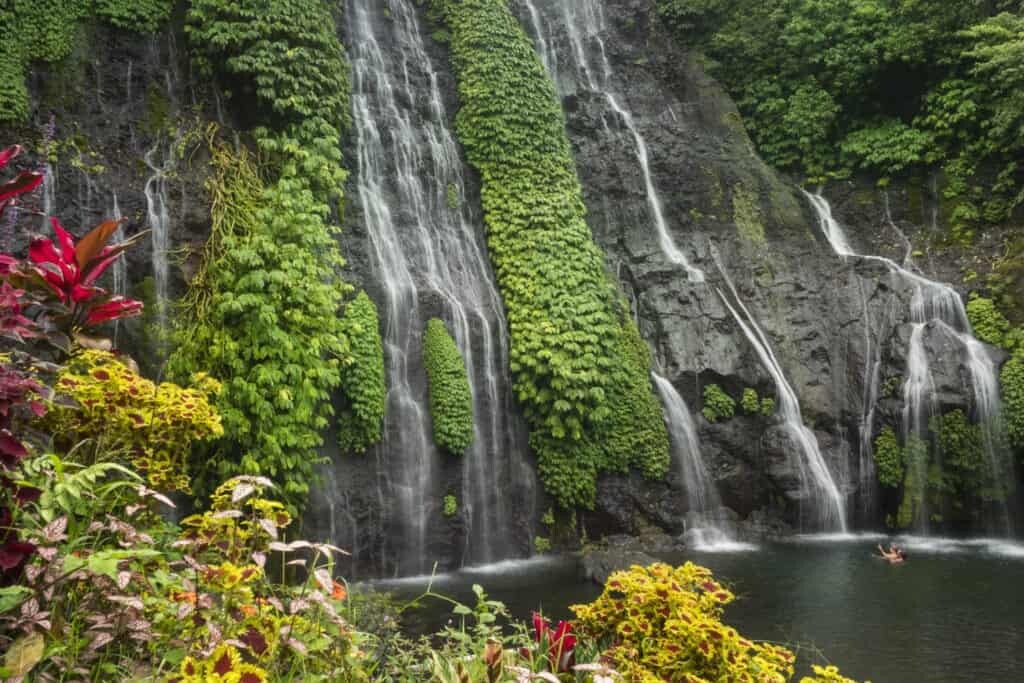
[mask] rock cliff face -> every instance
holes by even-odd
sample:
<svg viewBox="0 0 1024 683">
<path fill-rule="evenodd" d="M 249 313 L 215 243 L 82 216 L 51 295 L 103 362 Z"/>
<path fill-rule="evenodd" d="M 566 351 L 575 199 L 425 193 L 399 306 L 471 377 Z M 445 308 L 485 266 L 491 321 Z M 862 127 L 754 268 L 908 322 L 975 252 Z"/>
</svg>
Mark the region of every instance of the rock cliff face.
<svg viewBox="0 0 1024 683">
<path fill-rule="evenodd" d="M 705 70 L 700 55 L 676 47 L 657 24 L 653 0 L 604 0 L 601 41 L 611 69 L 607 84 L 619 96 L 648 147 L 650 171 L 672 239 L 708 280 L 694 284 L 661 248 L 635 142 L 604 96 L 560 73 L 564 107 L 594 233 L 629 298 L 661 372 L 673 382 L 697 417 L 704 457 L 727 506 L 756 531 L 775 533 L 781 520 L 799 527 L 801 501 L 807 504 L 794 449 L 777 417 L 742 415 L 712 423 L 700 417 L 703 387 L 716 382 L 737 400 L 745 387 L 773 397 L 776 385 L 720 297 L 728 276 L 764 331 L 833 473 L 861 525 L 878 525 L 869 445 L 883 424 L 898 425 L 903 408 L 900 387 L 906 368 L 911 288 L 880 262 L 836 256 L 800 188 L 767 167 L 755 154 L 734 104 Z M 115 193 L 130 233 L 150 227 L 154 195 L 145 186 L 165 164 L 170 222 L 169 294 L 180 294 L 190 272 L 190 257 L 209 229 L 208 207 L 203 192 L 204 146 L 196 139 L 181 140 L 174 124 L 205 90 L 191 78 L 181 36 L 170 30 L 151 42 L 107 29 L 96 29 L 61 68 L 35 70 L 30 83 L 37 108 L 31 128 L 1 131 L 4 141 L 35 140 L 52 111 L 57 124 L 56 213 L 79 230 L 113 214 Z M 848 183 L 825 189 L 856 250 L 902 260 L 908 252 L 923 275 L 953 283 L 980 257 L 927 248 L 943 223 L 935 186 L 927 179 L 884 194 L 867 184 Z M 402 570 L 382 550 L 395 546 L 393 463 L 384 451 L 359 460 L 333 453 L 334 434 L 325 436 L 333 463 L 308 515 L 311 529 L 357 550 L 359 569 L 380 575 Z M 597 509 L 582 520 L 589 534 L 639 531 L 654 525 L 676 536 L 685 531 L 689 503 L 678 475 L 663 483 L 637 477 L 609 477 L 600 483 Z M 492 495 L 503 500 L 505 556 L 528 554 L 530 537 L 546 504 L 533 498 L 533 475 L 518 459 L 527 452 L 520 422 L 514 415 L 501 439 L 506 457 Z M 455 566 L 468 558 L 471 513 L 441 519 L 441 500 L 448 491 L 461 492 L 468 470 L 455 461 L 441 461 L 425 495 L 432 517 L 425 536 L 430 553 Z M 413 121 L 429 119 L 431 78 L 435 79 L 448 119 L 458 107 L 444 46 L 433 41 L 426 16 L 415 16 L 433 71 L 416 64 L 407 74 L 416 94 L 398 102 Z M 349 185 L 343 244 L 351 281 L 367 289 L 378 304 L 386 299 L 354 173 Z M 923 337 L 941 405 L 972 410 L 969 378 L 959 346 L 941 326 L 928 325 Z M 549 41 L 563 68 L 572 61 L 572 39 L 555 21 L 565 0 L 536 0 L 534 8 L 552 31 Z M 138 249 L 129 265 L 128 294 L 148 295 L 153 259 L 150 249 Z M 126 326 L 127 345 L 148 360 L 157 341 L 138 321 Z M 479 191 L 468 174 L 459 198 L 479 237 Z M 446 309 L 439 295 L 426 292 L 418 301 L 417 326 Z M 414 224 L 413 207 L 394 205 L 399 225 Z M 229 117 L 214 100 L 198 106 L 210 118 Z M 995 253 L 1000 235 L 981 236 L 981 254 Z M 23 247 L 31 221 L 22 223 L 8 246 Z M 526 27 L 533 21 L 523 0 L 512 3 Z M 356 172 L 357 142 L 354 136 L 345 155 Z M 408 50 L 410 46 L 384 43 L 382 50 Z M 507 372 L 498 393 L 507 400 Z M 417 356 L 411 374 L 423 375 Z"/>
<path fill-rule="evenodd" d="M 595 236 L 608 253 L 610 266 L 632 297 L 641 328 L 663 370 L 696 413 L 702 404 L 702 387 L 715 382 L 737 399 L 747 386 L 768 397 L 775 394 L 772 379 L 717 294 L 727 274 L 765 332 L 785 374 L 801 401 L 804 420 L 814 431 L 830 469 L 862 523 L 879 524 L 870 506 L 876 484 L 861 451 L 883 424 L 900 424 L 899 386 L 905 371 L 911 287 L 879 262 L 840 258 L 833 252 L 808 201 L 794 184 L 771 170 L 756 156 L 734 104 L 703 68 L 701 55 L 678 49 L 658 26 L 653 2 L 646 0 L 606 0 L 601 33 L 580 39 L 557 24 L 566 11 L 559 0 L 533 1 L 559 76 L 567 120 Z M 759 508 L 799 525 L 798 503 L 808 495 L 799 482 L 794 449 L 776 419 L 740 416 L 712 424 L 698 417 L 704 457 L 721 490 L 724 503 L 744 517 Z M 922 244 L 934 216 L 942 216 L 933 189 L 896 192 L 890 197 L 853 185 L 826 189 L 837 199 L 836 216 L 846 224 L 859 253 L 888 255 L 902 261 L 906 233 Z M 592 523 L 600 529 L 631 529 L 633 517 L 645 518 L 676 533 L 684 529 L 687 503 L 679 481 L 654 486 L 635 477 L 606 479 Z M 581 43 L 585 50 L 603 50 L 612 69 L 601 90 L 615 93 L 646 143 L 652 175 L 673 240 L 695 265 L 707 272 L 707 284 L 693 284 L 660 248 L 635 143 L 604 95 L 570 73 Z M 942 405 L 969 407 L 969 383 L 959 347 L 942 329 L 927 328 L 925 342 Z M 946 253 L 915 261 L 923 274 L 941 281 L 959 281 L 956 256 Z M 876 367 L 882 382 L 891 381 L 868 429 L 861 427 L 874 402 L 871 377 Z M 517 3 L 523 24 L 538 29 L 527 2 Z"/>
</svg>

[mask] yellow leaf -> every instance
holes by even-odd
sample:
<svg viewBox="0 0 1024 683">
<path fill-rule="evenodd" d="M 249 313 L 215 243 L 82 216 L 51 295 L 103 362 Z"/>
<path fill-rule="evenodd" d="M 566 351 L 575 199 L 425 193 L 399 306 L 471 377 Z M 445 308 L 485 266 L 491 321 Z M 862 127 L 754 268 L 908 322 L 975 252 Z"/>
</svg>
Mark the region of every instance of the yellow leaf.
<svg viewBox="0 0 1024 683">
<path fill-rule="evenodd" d="M 44 637 L 41 633 L 35 632 L 24 636 L 15 641 L 8 650 L 4 659 L 4 665 L 12 678 L 26 675 L 42 658 L 45 647 Z"/>
</svg>

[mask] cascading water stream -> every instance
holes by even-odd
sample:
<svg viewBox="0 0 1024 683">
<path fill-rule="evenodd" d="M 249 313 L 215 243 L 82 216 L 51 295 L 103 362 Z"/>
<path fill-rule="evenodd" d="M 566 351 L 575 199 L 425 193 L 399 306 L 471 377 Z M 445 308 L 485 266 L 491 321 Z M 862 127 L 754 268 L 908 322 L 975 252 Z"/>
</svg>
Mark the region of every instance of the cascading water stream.
<svg viewBox="0 0 1024 683">
<path fill-rule="evenodd" d="M 766 336 L 740 297 L 727 272 L 722 265 L 717 253 L 713 251 L 714 258 L 732 296 L 732 303 L 719 288 L 717 293 L 755 350 L 762 364 L 774 380 L 778 400 L 779 412 L 787 431 L 797 447 L 801 457 L 797 460 L 803 486 L 809 490 L 813 508 L 815 530 L 847 532 L 845 499 L 826 463 L 813 432 L 803 424 L 802 412 L 797 396 L 788 382 Z M 801 525 L 804 521 L 804 510 L 801 504 Z"/>
<path fill-rule="evenodd" d="M 582 89 L 603 96 L 615 118 L 629 133 L 643 179 L 649 212 L 658 236 L 660 248 L 670 262 L 682 268 L 691 282 L 704 282 L 704 272 L 691 264 L 688 258 L 673 240 L 664 213 L 662 201 L 652 175 L 648 146 L 631 113 L 611 85 L 613 70 L 606 51 L 603 37 L 606 27 L 604 12 L 599 0 L 558 0 L 559 16 L 546 18 L 537 8 L 533 0 L 520 0 L 527 12 L 542 60 L 563 96 L 574 90 Z M 572 49 L 574 75 L 567 84 L 565 76 L 559 72 L 557 55 L 553 49 L 555 41 L 550 32 L 559 27 L 565 31 Z"/>
<path fill-rule="evenodd" d="M 439 504 L 444 492 L 437 489 L 441 455 L 432 442 L 424 376 L 418 362 L 427 314 L 444 318 L 465 360 L 470 380 L 476 421 L 473 445 L 463 457 L 461 504 L 469 530 L 466 563 L 492 562 L 514 553 L 506 487 L 512 476 L 526 480 L 516 468 L 525 466 L 515 433 L 511 394 L 505 374 L 508 342 L 503 310 L 481 243 L 483 234 L 468 202 L 462 160 L 448 124 L 437 73 L 423 43 L 419 21 L 411 0 L 351 0 L 349 13 L 355 126 L 357 133 L 358 195 L 371 245 L 371 263 L 384 290 L 384 337 L 389 389 L 384 441 L 378 449 L 379 471 L 388 472 L 395 502 L 383 501 L 400 533 L 394 560 L 397 574 L 427 571 L 435 559 L 428 556 L 429 527 L 442 519 Z"/>
<path fill-rule="evenodd" d="M 115 295 L 123 296 L 127 295 L 127 277 L 125 257 L 122 253 L 114 262 L 111 267 L 112 279 L 112 290 Z M 123 218 L 118 199 L 118 195 L 115 189 L 112 194 L 112 205 L 110 211 L 110 218 L 119 221 Z M 125 237 L 123 223 L 118 226 L 111 239 L 115 244 L 123 241 Z M 114 324 L 114 341 L 116 346 L 118 340 L 120 320 L 116 320 Z"/>
<path fill-rule="evenodd" d="M 909 310 L 911 329 L 907 358 L 906 380 L 903 387 L 903 438 L 926 439 L 930 420 L 936 409 L 936 391 L 923 338 L 929 327 L 942 326 L 960 343 L 966 356 L 966 366 L 971 376 L 974 410 L 982 428 L 984 456 L 994 479 L 1011 476 L 1005 446 L 1005 428 L 999 390 L 998 368 L 982 344 L 974 337 L 963 301 L 953 288 L 910 271 L 888 258 L 858 253 L 853 250 L 842 227 L 832 214 L 831 205 L 821 194 L 803 191 L 816 213 L 822 230 L 835 252 L 844 258 L 851 257 L 882 263 L 895 275 L 914 288 Z M 886 206 L 886 220 L 905 238 L 894 224 Z M 925 513 L 921 518 L 926 526 L 928 517 Z M 925 485 L 924 477 L 919 477 L 921 487 Z M 925 500 L 922 489 L 920 499 Z"/>
<path fill-rule="evenodd" d="M 671 383 L 661 375 L 652 371 L 652 378 L 662 400 L 665 421 L 670 435 L 673 460 L 682 480 L 689 499 L 688 523 L 695 525 L 687 529 L 688 540 L 695 549 L 704 551 L 753 549 L 752 545 L 737 543 L 731 531 L 721 523 L 722 502 L 712 479 L 703 460 L 697 431 L 689 409 L 684 400 Z"/>
<path fill-rule="evenodd" d="M 175 166 L 173 144 L 169 144 L 164 157 L 160 159 L 162 147 L 159 140 L 144 156 L 144 161 L 151 173 L 145 185 L 144 190 L 147 206 L 147 216 L 151 232 L 154 297 L 157 324 L 161 331 L 167 329 L 169 275 L 168 254 L 170 246 L 170 216 L 168 194 L 168 176 Z"/>
</svg>

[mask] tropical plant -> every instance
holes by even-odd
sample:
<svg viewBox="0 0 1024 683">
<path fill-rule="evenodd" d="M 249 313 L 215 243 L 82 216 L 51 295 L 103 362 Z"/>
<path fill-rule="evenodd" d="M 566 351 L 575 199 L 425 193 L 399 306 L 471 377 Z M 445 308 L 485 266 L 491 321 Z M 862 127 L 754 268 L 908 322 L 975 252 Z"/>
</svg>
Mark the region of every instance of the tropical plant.
<svg viewBox="0 0 1024 683">
<path fill-rule="evenodd" d="M 886 426 L 876 439 L 874 445 L 875 446 L 873 455 L 879 482 L 888 487 L 898 487 L 903 481 L 904 473 L 903 452 L 893 428 Z"/>
</svg>

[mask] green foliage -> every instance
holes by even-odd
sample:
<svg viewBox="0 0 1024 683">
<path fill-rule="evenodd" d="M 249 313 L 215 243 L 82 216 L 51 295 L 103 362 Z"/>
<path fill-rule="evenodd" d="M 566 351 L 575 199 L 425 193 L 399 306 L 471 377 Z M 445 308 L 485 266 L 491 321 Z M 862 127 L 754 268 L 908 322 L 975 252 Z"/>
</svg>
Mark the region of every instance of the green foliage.
<svg viewBox="0 0 1024 683">
<path fill-rule="evenodd" d="M 443 513 L 445 517 L 450 518 L 456 515 L 458 510 L 458 503 L 456 497 L 452 494 L 448 494 L 444 496 L 443 503 Z"/>
<path fill-rule="evenodd" d="M 743 390 L 740 405 L 744 412 L 748 414 L 760 413 L 760 401 L 757 393 L 755 389 L 748 387 Z"/>
<path fill-rule="evenodd" d="M 894 430 L 890 427 L 885 427 L 876 439 L 873 455 L 879 482 L 885 486 L 894 488 L 900 486 L 904 477 L 903 450 L 898 441 Z"/>
<path fill-rule="evenodd" d="M 659 15 L 684 46 L 701 48 L 710 56 L 711 70 L 737 100 L 747 128 L 763 156 L 778 167 L 802 173 L 815 181 L 859 171 L 874 173 L 882 178 L 937 164 L 945 171 L 954 241 L 968 241 L 978 223 L 1003 220 L 1024 200 L 1024 167 L 1019 163 L 1024 144 L 1024 76 L 1017 66 L 1024 58 L 1024 17 L 1017 2 L 947 2 L 943 0 L 768 0 L 754 6 L 729 0 L 657 0 Z"/>
<path fill-rule="evenodd" d="M 550 552 L 552 545 L 549 538 L 540 536 L 535 536 L 533 541 L 535 553 L 538 554 L 544 554 Z"/>
<path fill-rule="evenodd" d="M 473 401 L 465 363 L 455 342 L 449 333 L 443 321 L 435 318 L 428 322 L 424 336 L 423 347 L 424 364 L 428 375 L 429 403 L 435 443 L 453 454 L 461 454 L 471 445 L 474 435 Z"/>
<path fill-rule="evenodd" d="M 1011 444 L 1016 448 L 1024 448 L 1024 349 L 1019 349 L 1003 366 L 1000 377 L 1002 395 L 1007 432 Z"/>
<path fill-rule="evenodd" d="M 96 15 L 104 19 L 109 23 L 121 29 L 131 30 L 141 33 L 153 33 L 169 19 L 173 4 L 172 0 L 94 0 Z"/>
<path fill-rule="evenodd" d="M 54 64 L 68 57 L 75 45 L 80 23 L 93 17 L 104 20 L 114 26 L 140 33 L 152 33 L 169 18 L 172 5 L 171 0 L 9 0 L 0 10 L 0 33 L 4 38 L 0 43 L 0 123 L 22 123 L 28 116 L 28 95 L 25 83 L 25 69 L 31 61 L 41 61 Z"/>
<path fill-rule="evenodd" d="M 969 320 L 975 335 L 980 340 L 997 347 L 1008 348 L 1012 339 L 1009 335 L 1011 327 L 1009 322 L 998 309 L 992 299 L 972 295 L 966 307 Z"/>
<path fill-rule="evenodd" d="M 307 179 L 312 190 L 319 196 L 339 195 L 345 178 L 338 141 L 349 120 L 349 98 L 348 67 L 328 3 L 321 0 L 281 0 L 270 3 L 260 0 L 246 0 L 228 3 L 218 0 L 192 0 L 189 11 L 187 30 L 198 70 L 218 79 L 237 108 L 256 125 L 261 150 L 275 158 L 283 157 L 295 164 L 295 175 Z"/>
<path fill-rule="evenodd" d="M 709 422 L 714 422 L 723 418 L 727 419 L 733 417 L 735 413 L 735 400 L 730 396 L 717 384 L 709 384 L 704 387 L 703 395 L 704 399 L 704 405 L 702 413 Z"/>
<path fill-rule="evenodd" d="M 331 414 L 331 393 L 341 382 L 341 367 L 351 362 L 349 345 L 337 313 L 347 287 L 336 274 L 342 262 L 332 230 L 325 222 L 329 207 L 316 197 L 296 167 L 286 165 L 276 183 L 264 186 L 250 157 L 243 148 L 237 155 L 218 143 L 211 143 L 213 173 L 207 184 L 211 198 L 212 231 L 201 267 L 183 303 L 182 327 L 177 334 L 178 347 L 168 363 L 172 375 L 185 375 L 196 367 L 205 367 L 224 384 L 218 402 L 227 436 L 198 460 L 199 473 L 208 490 L 210 483 L 238 473 L 270 475 L 284 482 L 283 493 L 293 509 L 301 508 L 313 478 L 314 467 L 320 460 L 321 434 Z"/>
<path fill-rule="evenodd" d="M 761 399 L 760 407 L 762 416 L 769 417 L 775 412 L 776 405 L 774 398 L 769 397 L 765 397 Z"/>
<path fill-rule="evenodd" d="M 668 463 L 668 438 L 650 386 L 648 352 L 638 355 L 634 336 L 605 277 L 603 257 L 585 223 L 585 208 L 566 133 L 563 114 L 551 82 L 527 37 L 503 0 L 436 0 L 432 12 L 447 25 L 461 103 L 455 126 L 470 162 L 482 177 L 482 198 L 489 250 L 508 315 L 510 335 L 510 363 L 516 394 L 531 428 L 531 441 L 545 486 L 562 507 L 593 506 L 597 473 L 639 463 L 650 476 L 662 476 Z"/>
<path fill-rule="evenodd" d="M 341 447 L 347 451 L 360 453 L 381 440 L 383 422 L 386 410 L 386 384 L 383 349 L 376 306 L 365 292 L 361 291 L 354 300 L 347 304 L 342 320 L 342 332 L 348 337 L 351 353 L 351 362 L 341 366 L 341 388 L 347 399 L 348 404 L 339 417 L 339 436 Z"/>
<path fill-rule="evenodd" d="M 52 402 L 40 425 L 56 435 L 56 443 L 67 450 L 81 440 L 91 440 L 97 450 L 125 454 L 126 461 L 146 475 L 150 485 L 165 490 L 189 490 L 187 459 L 193 441 L 210 439 L 223 435 L 220 417 L 207 400 L 219 392 L 219 385 L 203 375 L 192 376 L 198 386 L 191 390 L 170 383 L 156 384 L 138 375 L 108 352 L 84 351 L 70 360 L 67 367 L 57 376 L 56 389 L 73 403 L 69 403 L 63 398 Z"/>
</svg>

